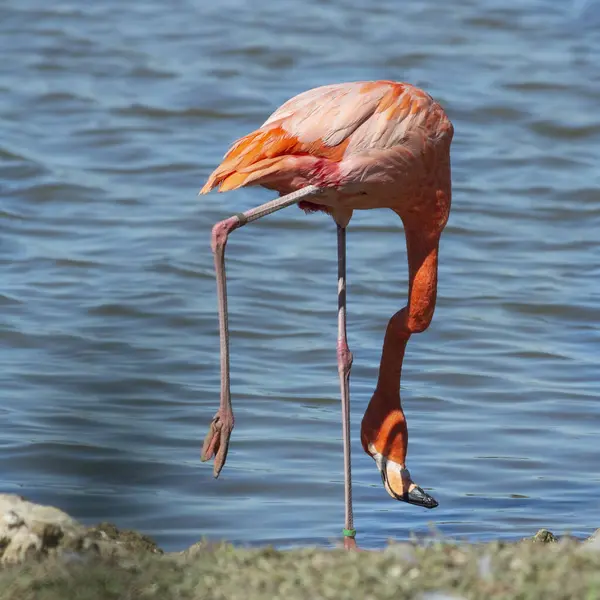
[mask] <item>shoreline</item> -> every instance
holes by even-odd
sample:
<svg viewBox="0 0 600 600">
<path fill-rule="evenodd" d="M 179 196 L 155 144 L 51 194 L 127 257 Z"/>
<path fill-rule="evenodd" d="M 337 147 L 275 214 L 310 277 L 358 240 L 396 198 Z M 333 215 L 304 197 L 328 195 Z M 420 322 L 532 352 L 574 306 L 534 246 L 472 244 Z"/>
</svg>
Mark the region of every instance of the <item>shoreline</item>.
<svg viewBox="0 0 600 600">
<path fill-rule="evenodd" d="M 344 598 L 449 600 L 467 598 L 600 598 L 600 530 L 584 541 L 567 536 L 559 539 L 547 530 L 540 530 L 531 538 L 513 542 L 501 541 L 474 543 L 435 539 L 392 543 L 378 551 L 359 552 L 313 548 L 278 550 L 271 547 L 243 548 L 224 543 L 201 541 L 182 551 L 165 552 L 149 537 L 134 530 L 120 529 L 108 522 L 86 528 L 59 509 L 32 503 L 17 495 L 0 494 L 0 599 L 68 600 L 73 597 L 91 600 L 110 600 L 119 598 L 269 600 L 273 599 Z"/>
</svg>

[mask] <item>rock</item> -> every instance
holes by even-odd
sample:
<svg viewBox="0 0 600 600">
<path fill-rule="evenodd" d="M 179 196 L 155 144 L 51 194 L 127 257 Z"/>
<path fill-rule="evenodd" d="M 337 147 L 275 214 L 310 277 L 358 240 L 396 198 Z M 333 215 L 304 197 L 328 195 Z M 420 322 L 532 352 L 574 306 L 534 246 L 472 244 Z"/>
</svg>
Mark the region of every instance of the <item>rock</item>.
<svg viewBox="0 0 600 600">
<path fill-rule="evenodd" d="M 69 561 L 77 560 L 87 555 L 101 555 L 107 557 L 119 557 L 143 553 L 162 554 L 163 552 L 150 537 L 128 530 L 121 531 L 114 525 L 106 523 L 90 528 L 85 527 L 62 511 L 54 507 L 35 504 L 18 495 L 8 494 L 0 494 L 0 563 L 5 564 L 19 563 L 29 559 L 39 559 L 49 556 L 60 556 Z"/>
<path fill-rule="evenodd" d="M 545 529 L 541 529 L 533 536 L 532 541 L 536 543 L 550 543 L 557 542 L 557 538 L 549 530 Z"/>
<path fill-rule="evenodd" d="M 10 494 L 0 494 L 0 562 L 5 564 L 21 562 L 29 558 L 37 558 L 53 553 L 60 547 L 74 549 L 79 549 L 83 547 L 82 539 L 83 529 L 81 525 L 62 511 L 53 507 L 39 505 L 29 502 L 21 496 Z"/>
<path fill-rule="evenodd" d="M 584 541 L 582 545 L 583 549 L 587 550 L 600 551 L 600 529 L 597 529 L 588 539 Z"/>
<path fill-rule="evenodd" d="M 101 543 L 108 543 L 119 547 L 128 552 L 139 553 L 143 553 L 147 552 L 155 554 L 163 554 L 163 550 L 159 548 L 155 541 L 148 536 L 132 530 L 119 530 L 113 523 L 102 523 L 87 530 L 88 537 Z"/>
</svg>

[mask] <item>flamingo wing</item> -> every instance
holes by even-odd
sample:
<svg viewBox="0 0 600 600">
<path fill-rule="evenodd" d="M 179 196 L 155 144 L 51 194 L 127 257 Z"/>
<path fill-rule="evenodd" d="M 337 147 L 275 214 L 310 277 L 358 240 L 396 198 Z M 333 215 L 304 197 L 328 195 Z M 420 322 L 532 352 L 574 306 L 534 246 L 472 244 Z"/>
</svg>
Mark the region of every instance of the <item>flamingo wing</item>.
<svg viewBox="0 0 600 600">
<path fill-rule="evenodd" d="M 287 101 L 270 116 L 260 128 L 236 141 L 228 151 L 222 162 L 210 176 L 200 193 L 206 193 L 218 186 L 221 192 L 249 185 L 264 185 L 275 179 L 292 178 L 300 172 L 310 169 L 319 159 L 336 163 L 349 156 L 375 148 L 384 149 L 400 144 L 410 144 L 411 133 L 425 125 L 424 119 L 443 116 L 443 112 L 429 95 L 410 85 L 385 81 L 357 82 L 324 86 L 304 92 Z"/>
</svg>

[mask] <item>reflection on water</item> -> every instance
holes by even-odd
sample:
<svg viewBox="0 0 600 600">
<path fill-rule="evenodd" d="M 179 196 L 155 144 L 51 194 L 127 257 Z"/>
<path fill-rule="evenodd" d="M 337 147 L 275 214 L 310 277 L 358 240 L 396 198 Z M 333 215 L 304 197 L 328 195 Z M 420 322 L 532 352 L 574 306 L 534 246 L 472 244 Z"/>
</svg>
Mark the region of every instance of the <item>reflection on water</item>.
<svg viewBox="0 0 600 600">
<path fill-rule="evenodd" d="M 600 341 L 600 197 L 598 186 L 600 84 L 596 68 L 600 41 L 592 28 L 576 27 L 574 7 L 545 0 L 507 8 L 496 0 L 442 4 L 429 0 L 399 4 L 386 0 L 368 9 L 354 0 L 209 5 L 200 1 L 86 4 L 7 0 L 0 9 L 0 32 L 6 59 L 0 66 L 0 145 L 2 316 L 0 323 L 3 432 L 0 477 L 2 489 L 61 506 L 86 522 L 108 519 L 149 532 L 167 549 L 181 548 L 204 535 L 243 543 L 328 544 L 343 525 L 341 434 L 335 353 L 336 323 L 335 228 L 328 218 L 291 209 L 237 232 L 228 247 L 233 395 L 237 417 L 228 464 L 218 482 L 199 460 L 200 443 L 218 402 L 218 344 L 215 287 L 208 239 L 214 221 L 270 198 L 267 192 L 255 189 L 197 199 L 196 192 L 231 142 L 262 122 L 279 103 L 306 88 L 337 81 L 387 78 L 420 84 L 443 103 L 456 126 L 453 147 L 454 205 L 442 242 L 438 306 L 431 329 L 411 340 L 405 364 L 403 398 L 411 428 L 410 467 L 418 481 L 432 490 L 441 507 L 431 512 L 393 502 L 384 491 L 374 464 L 360 449 L 358 426 L 376 380 L 381 341 L 388 317 L 406 302 L 406 267 L 403 235 L 398 218 L 383 211 L 356 214 L 349 232 L 349 337 L 354 356 L 352 399 L 356 523 L 363 546 L 427 531 L 431 522 L 447 536 L 481 539 L 524 536 L 543 526 L 580 535 L 593 531 L 597 492 Z"/>
</svg>

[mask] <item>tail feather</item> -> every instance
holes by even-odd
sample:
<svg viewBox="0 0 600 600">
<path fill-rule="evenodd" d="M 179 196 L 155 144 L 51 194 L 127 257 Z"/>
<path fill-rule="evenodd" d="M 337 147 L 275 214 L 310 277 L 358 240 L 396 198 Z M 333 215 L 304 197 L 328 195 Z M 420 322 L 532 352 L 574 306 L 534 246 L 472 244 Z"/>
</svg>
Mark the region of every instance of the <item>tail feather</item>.
<svg viewBox="0 0 600 600">
<path fill-rule="evenodd" d="M 218 187 L 220 192 L 232 190 L 250 184 L 259 185 L 259 180 L 278 171 L 284 164 L 284 160 L 297 149 L 298 141 L 294 136 L 290 136 L 275 123 L 267 129 L 261 129 L 254 131 L 235 142 L 226 154 L 221 164 L 214 170 L 201 190 L 199 194 L 205 194 Z"/>
<path fill-rule="evenodd" d="M 220 192 L 230 191 L 244 186 L 253 185 L 258 185 L 267 177 L 272 176 L 285 170 L 285 165 L 287 157 L 277 157 L 263 160 L 245 167 L 212 174 L 200 192 L 201 194 L 205 194 L 218 186 Z"/>
<path fill-rule="evenodd" d="M 332 162 L 339 162 L 343 157 L 349 141 L 349 137 L 336 145 L 330 145 L 320 138 L 304 143 L 283 128 L 278 121 L 270 123 L 265 129 L 259 129 L 243 137 L 233 144 L 224 157 L 222 162 L 209 177 L 199 194 L 205 194 L 218 187 L 220 192 L 230 191 L 246 185 L 262 185 L 275 179 L 280 179 L 286 175 L 299 175 L 311 165 L 311 160 L 325 159 Z"/>
<path fill-rule="evenodd" d="M 226 154 L 221 164 L 214 170 L 201 190 L 199 194 L 205 194 L 218 187 L 221 192 L 239 188 L 244 185 L 248 177 L 248 173 L 241 173 L 242 169 L 263 158 L 261 150 L 262 143 L 265 137 L 266 131 L 257 130 L 236 141 Z"/>
</svg>

